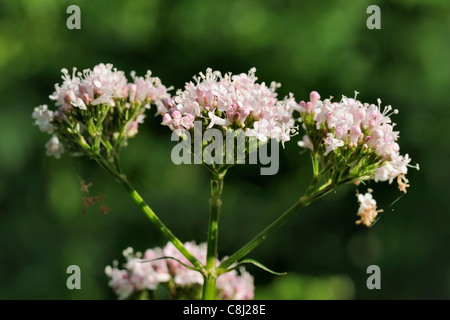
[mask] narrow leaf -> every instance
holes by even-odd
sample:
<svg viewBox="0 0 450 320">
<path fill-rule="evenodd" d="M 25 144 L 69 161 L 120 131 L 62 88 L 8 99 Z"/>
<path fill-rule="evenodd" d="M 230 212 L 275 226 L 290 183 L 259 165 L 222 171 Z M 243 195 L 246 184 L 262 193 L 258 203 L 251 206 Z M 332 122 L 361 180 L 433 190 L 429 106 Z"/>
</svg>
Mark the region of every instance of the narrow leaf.
<svg viewBox="0 0 450 320">
<path fill-rule="evenodd" d="M 269 273 L 280 276 L 285 275 L 288 273 L 286 272 L 280 273 L 272 270 L 260 263 L 255 260 L 251 259 L 244 259 L 238 263 L 233 267 L 230 268 L 223 272 L 228 272 L 236 269 L 240 266 L 244 264 L 252 264 L 260 268 Z"/>
</svg>

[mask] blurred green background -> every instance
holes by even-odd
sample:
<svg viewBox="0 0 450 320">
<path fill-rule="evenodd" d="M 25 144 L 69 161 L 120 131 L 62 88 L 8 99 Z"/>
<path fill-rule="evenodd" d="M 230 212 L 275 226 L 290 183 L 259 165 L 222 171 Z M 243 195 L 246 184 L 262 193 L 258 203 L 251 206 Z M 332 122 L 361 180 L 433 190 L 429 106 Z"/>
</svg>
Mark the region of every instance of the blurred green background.
<svg viewBox="0 0 450 320">
<path fill-rule="evenodd" d="M 304 209 L 249 256 L 275 270 L 289 272 L 286 277 L 276 277 L 251 266 L 247 269 L 255 276 L 256 298 L 267 299 L 450 299 L 450 289 L 449 165 L 450 153 L 450 99 L 450 2 L 409 0 L 377 1 L 381 9 L 381 30 L 368 30 L 366 25 L 368 1 L 253 1 L 168 1 L 156 0 L 112 1 L 0 0 L 0 299 L 114 299 L 103 269 L 115 259 L 122 261 L 121 251 L 128 246 L 141 250 L 166 243 L 118 183 L 88 160 L 63 157 L 59 160 L 45 156 L 45 144 L 49 137 L 32 124 L 31 113 L 35 106 L 46 103 L 60 77 L 60 68 L 89 68 L 101 62 L 109 62 L 129 74 L 133 69 L 143 76 L 148 68 L 168 86 L 182 87 L 193 75 L 210 67 L 226 72 L 247 72 L 253 65 L 261 82 L 281 81 L 280 96 L 293 92 L 298 100 L 307 99 L 310 91 L 317 90 L 323 97 L 359 94 L 361 100 L 374 103 L 378 97 L 401 111 L 394 119 L 401 133 L 401 153 L 409 153 L 422 170 L 409 172 L 411 185 L 405 197 L 392 184 L 371 184 L 379 206 L 386 211 L 372 229 L 355 225 L 357 206 L 354 187 L 345 187 Z M 122 161 L 130 180 L 152 207 L 183 241 L 203 242 L 206 238 L 208 214 L 209 174 L 199 165 L 173 165 L 170 160 L 170 131 L 159 124 L 161 119 L 149 116 L 138 135 L 122 153 Z M 225 183 L 219 243 L 219 256 L 229 255 L 286 209 L 303 191 L 310 178 L 310 161 L 306 154 L 298 155 L 297 136 L 282 151 L 279 174 L 272 176 L 260 176 L 258 166 L 238 166 L 229 171 Z M 80 180 L 94 183 L 90 194 L 106 194 L 105 202 L 112 210 L 104 217 L 95 206 L 82 215 Z M 83 289 L 70 291 L 66 287 L 66 267 L 72 264 L 81 266 Z M 366 268 L 373 263 L 381 267 L 381 290 L 368 290 Z M 81 30 L 68 30 L 66 9 L 72 3 L 81 7 Z"/>
</svg>

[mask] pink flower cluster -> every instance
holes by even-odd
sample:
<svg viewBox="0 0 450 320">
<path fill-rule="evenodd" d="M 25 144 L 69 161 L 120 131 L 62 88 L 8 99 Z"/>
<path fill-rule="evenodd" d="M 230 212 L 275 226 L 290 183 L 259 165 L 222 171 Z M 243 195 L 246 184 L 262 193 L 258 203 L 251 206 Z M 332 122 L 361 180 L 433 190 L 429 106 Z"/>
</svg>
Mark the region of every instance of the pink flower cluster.
<svg viewBox="0 0 450 320">
<path fill-rule="evenodd" d="M 256 69 L 252 68 L 248 74 L 233 75 L 229 73 L 223 75 L 219 72 L 208 68 L 206 74 L 200 73 L 198 77 L 194 77 L 195 83 L 191 82 L 186 83 L 184 90 L 178 90 L 176 96 L 171 99 L 162 99 L 163 108 L 158 111 L 163 115 L 162 124 L 167 126 L 172 130 L 187 130 L 192 129 L 194 120 L 206 120 L 207 128 L 222 127 L 236 129 L 240 128 L 244 130 L 247 136 L 256 136 L 260 141 L 265 141 L 269 138 L 274 138 L 283 142 L 290 140 L 290 134 L 294 124 L 294 120 L 292 116 L 293 110 L 300 108 L 291 94 L 282 101 L 278 101 L 276 90 L 280 85 L 273 81 L 269 87 L 264 83 L 257 83 Z"/>
<path fill-rule="evenodd" d="M 122 100 L 128 98 L 128 102 L 146 103 L 148 107 L 148 102 L 157 100 L 167 96 L 166 88 L 157 77 L 151 77 L 151 73 L 149 70 L 145 77 L 136 77 L 134 72 L 130 73 L 134 82 L 129 84 L 123 71 L 119 71 L 110 64 L 105 64 L 101 63 L 92 69 L 86 69 L 82 72 L 77 72 L 77 68 L 74 68 L 71 76 L 67 69 L 62 69 L 63 76 L 62 77 L 64 83 L 55 85 L 55 92 L 49 97 L 63 110 L 69 110 L 74 107 L 84 110 L 90 105 L 107 104 L 114 107 L 117 99 Z"/>
<path fill-rule="evenodd" d="M 106 274 L 110 279 L 109 284 L 117 295 L 119 299 L 127 299 L 134 293 L 146 290 L 154 291 L 159 284 L 165 285 L 170 281 L 175 284 L 175 289 L 192 288 L 200 290 L 204 281 L 203 276 L 198 272 L 187 268 L 182 264 L 191 265 L 189 261 L 169 242 L 165 247 L 161 248 L 147 249 L 143 256 L 138 253 L 134 254 L 132 248 L 128 248 L 124 250 L 123 254 L 127 261 L 124 265 L 124 269 L 118 268 L 116 261 L 114 267 L 108 266 L 104 269 Z M 223 299 L 244 300 L 253 299 L 254 293 L 253 277 L 242 268 L 239 273 L 235 270 L 222 275 L 217 280 L 216 287 L 218 298 Z M 193 242 L 186 242 L 185 247 L 200 261 L 206 264 L 206 244 L 202 244 L 198 245 Z M 155 259 L 167 257 L 165 259 L 155 260 Z"/>
<path fill-rule="evenodd" d="M 382 164 L 376 171 L 372 177 L 375 181 L 389 181 L 390 184 L 397 177 L 400 189 L 405 192 L 408 181 L 404 176 L 411 160 L 407 154 L 404 156 L 399 153 L 399 146 L 396 142 L 399 136 L 399 132 L 394 130 L 395 124 L 390 120 L 390 115 L 397 114 L 399 110 L 393 110 L 390 105 L 381 110 L 381 101 L 378 99 L 378 105 L 363 103 L 357 100 L 343 96 L 340 102 L 333 102 L 329 99 L 321 100 L 319 94 L 313 90 L 310 95 L 310 101 L 306 102 L 302 101 L 300 103 L 302 117 L 313 115 L 317 130 L 324 132 L 325 155 L 342 147 L 350 149 L 360 146 L 365 150 L 369 149 L 374 151 L 381 159 Z M 306 134 L 298 145 L 313 150 L 313 145 Z"/>
<path fill-rule="evenodd" d="M 144 255 L 143 259 L 140 259 L 135 256 L 132 248 L 128 248 L 122 252 L 127 261 L 125 265 L 125 269 L 118 269 L 117 266 L 112 267 L 108 266 L 105 269 L 105 273 L 111 278 L 109 284 L 114 290 L 120 299 L 127 299 L 134 291 L 155 290 L 160 282 L 166 282 L 170 280 L 170 277 L 167 266 L 163 260 L 152 261 L 150 264 L 142 261 L 155 259 L 162 256 L 161 253 L 161 249 L 157 248 L 153 250 L 147 250 Z"/>
<path fill-rule="evenodd" d="M 49 98 L 55 101 L 55 104 L 65 110 L 70 110 L 73 106 L 83 110 L 87 109 L 87 105 L 96 105 L 104 103 L 114 106 L 114 99 L 121 99 L 126 95 L 127 89 L 127 80 L 123 72 L 113 68 L 112 64 L 99 64 L 92 69 L 94 70 L 87 69 L 82 72 L 77 72 L 74 67 L 71 76 L 66 68 L 62 69 L 63 77 L 62 75 L 63 83 L 60 85 L 55 83 L 55 92 Z"/>
<path fill-rule="evenodd" d="M 105 105 L 114 108 L 110 111 L 112 115 L 110 122 L 119 117 L 126 125 L 124 135 L 127 138 L 134 136 L 138 131 L 138 125 L 143 122 L 145 109 L 150 108 L 150 103 L 161 104 L 161 99 L 168 97 L 167 89 L 157 77 L 152 77 L 149 70 L 145 77 L 137 77 L 133 71 L 131 75 L 133 82 L 129 83 L 123 71 L 119 71 L 110 64 L 101 63 L 91 70 L 87 69 L 79 73 L 75 67 L 70 75 L 67 69 L 62 69 L 62 76 L 63 82 L 55 85 L 55 91 L 50 97 L 60 109 L 54 112 L 48 109 L 47 105 L 42 105 L 34 109 L 32 116 L 35 120 L 35 124 L 44 132 L 54 134 L 47 145 L 47 155 L 55 155 L 58 159 L 64 150 L 61 137 L 75 130 L 68 130 L 66 122 L 76 122 L 76 133 L 83 134 L 90 123 L 84 123 L 83 120 L 90 121 L 97 119 L 99 112 L 94 106 Z M 115 127 L 107 128 L 112 131 L 120 129 Z M 89 111 L 89 114 L 81 115 L 77 114 Z M 106 132 L 105 137 L 112 133 Z M 101 124 L 96 124 L 99 129 Z M 100 118 L 102 122 L 107 120 Z M 127 144 L 125 139 L 123 145 Z M 58 125 L 63 125 L 59 129 Z"/>
</svg>

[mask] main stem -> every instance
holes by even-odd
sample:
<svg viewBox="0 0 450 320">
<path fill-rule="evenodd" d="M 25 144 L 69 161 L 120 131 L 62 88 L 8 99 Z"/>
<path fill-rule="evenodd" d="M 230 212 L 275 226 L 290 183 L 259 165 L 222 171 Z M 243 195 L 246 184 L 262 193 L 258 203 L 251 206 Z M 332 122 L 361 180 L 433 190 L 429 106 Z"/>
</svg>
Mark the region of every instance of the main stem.
<svg viewBox="0 0 450 320">
<path fill-rule="evenodd" d="M 210 209 L 210 213 L 208 229 L 207 250 L 206 270 L 206 274 L 204 277 L 203 296 L 203 300 L 215 300 L 215 286 L 217 277 L 216 270 L 217 249 L 218 239 L 218 222 L 220 213 L 221 201 L 221 196 L 223 188 L 223 181 L 226 171 L 222 172 L 217 172 L 213 173 L 213 178 L 210 183 L 211 187 Z"/>
</svg>

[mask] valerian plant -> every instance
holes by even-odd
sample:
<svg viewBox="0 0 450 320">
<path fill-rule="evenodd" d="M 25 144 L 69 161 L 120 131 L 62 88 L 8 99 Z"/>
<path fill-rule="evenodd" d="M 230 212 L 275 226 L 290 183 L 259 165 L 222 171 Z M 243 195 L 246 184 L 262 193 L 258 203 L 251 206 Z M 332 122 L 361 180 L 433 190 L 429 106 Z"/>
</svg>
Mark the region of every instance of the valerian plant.
<svg viewBox="0 0 450 320">
<path fill-rule="evenodd" d="M 46 104 L 35 108 L 32 115 L 41 131 L 51 134 L 50 141 L 46 144 L 47 154 L 59 158 L 65 151 L 73 156 L 86 156 L 95 161 L 121 184 L 154 225 L 169 242 L 164 248 L 149 249 L 142 255 L 129 248 L 123 252 L 127 261 L 121 270 L 116 262 L 105 270 L 110 280 L 109 284 L 120 298 L 152 298 L 158 285 L 165 287 L 173 299 L 191 298 L 216 299 L 253 299 L 253 277 L 246 272 L 242 264 L 251 263 L 277 275 L 259 262 L 244 258 L 296 212 L 344 184 L 358 185 L 367 180 L 397 182 L 400 191 L 406 193 L 409 182 L 406 176 L 409 167 L 419 169 L 418 165 L 412 165 L 408 154 L 400 155 L 398 141 L 399 135 L 390 117 L 398 112 L 389 106 L 382 109 L 380 99 L 377 105 L 365 103 L 343 96 L 339 102 L 332 102 L 332 98 L 323 100 L 317 92 L 311 92 L 309 101 L 296 102 L 292 93 L 279 101 L 276 91 L 280 84 L 273 82 L 269 85 L 257 81 L 254 68 L 247 73 L 235 75 L 207 69 L 205 73 L 201 73 L 171 96 L 167 87 L 149 71 L 145 77 L 139 77 L 132 73 L 130 83 L 123 72 L 108 64 L 99 64 L 91 70 L 69 72 L 63 68 L 63 83 L 55 85 L 55 91 L 49 98 L 55 102 L 55 109 L 49 109 Z M 297 201 L 268 226 L 233 254 L 220 260 L 217 253 L 220 209 L 225 175 L 237 162 L 234 152 L 231 161 L 222 154 L 213 158 L 220 161 L 197 159 L 211 174 L 211 194 L 207 242 L 198 246 L 192 242 L 182 243 L 161 220 L 132 186 L 121 169 L 119 157 L 121 149 L 138 133 L 138 129 L 151 105 L 155 105 L 164 126 L 193 147 L 194 142 L 185 137 L 195 133 L 197 122 L 203 131 L 214 130 L 219 133 L 202 140 L 201 147 L 203 152 L 216 142 L 225 149 L 228 145 L 224 138 L 227 133 L 238 130 L 241 135 L 232 138 L 238 140 L 243 137 L 254 142 L 244 143 L 245 156 L 265 145 L 272 139 L 272 143 L 288 143 L 299 130 L 305 134 L 298 145 L 311 154 L 313 177 L 311 183 Z M 372 225 L 380 212 L 370 190 L 366 194 L 358 194 L 359 207 L 357 224 Z"/>
</svg>

